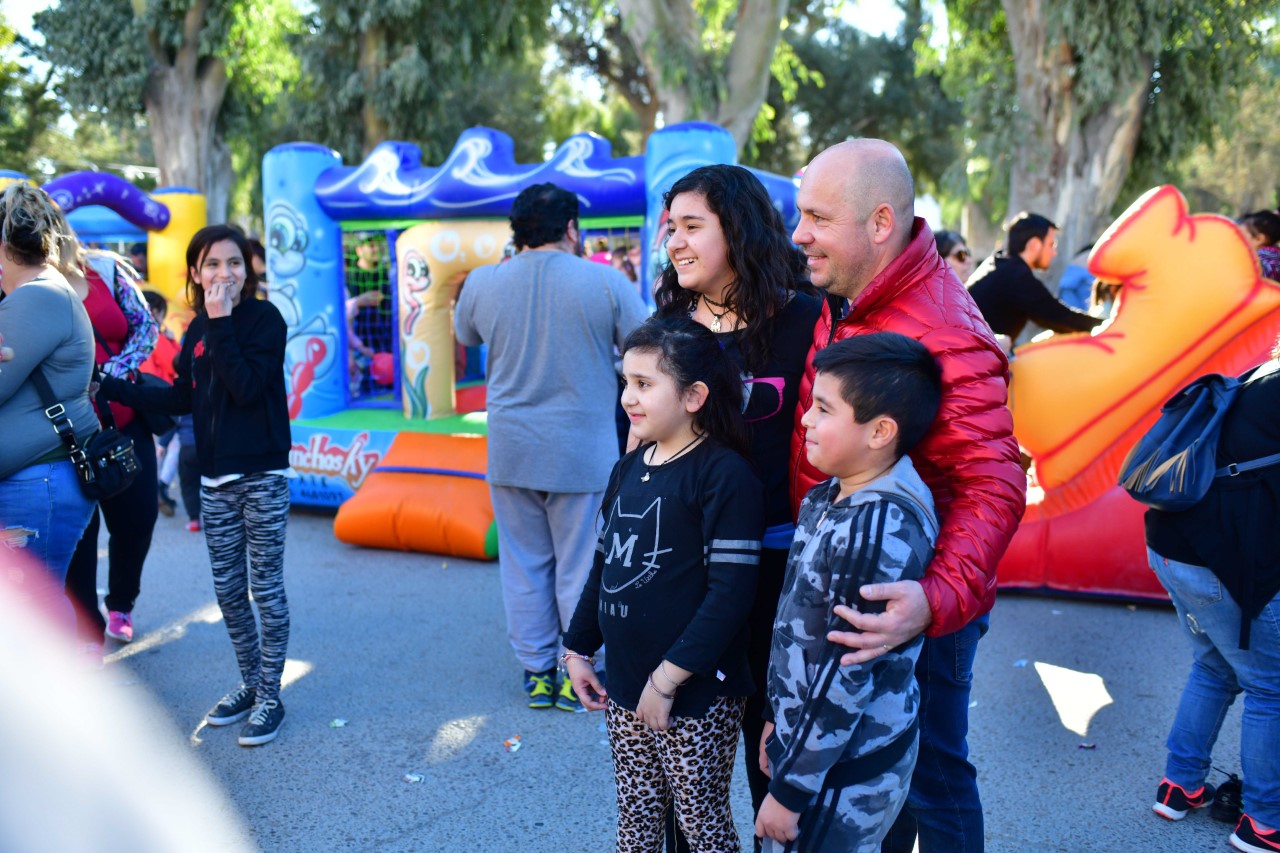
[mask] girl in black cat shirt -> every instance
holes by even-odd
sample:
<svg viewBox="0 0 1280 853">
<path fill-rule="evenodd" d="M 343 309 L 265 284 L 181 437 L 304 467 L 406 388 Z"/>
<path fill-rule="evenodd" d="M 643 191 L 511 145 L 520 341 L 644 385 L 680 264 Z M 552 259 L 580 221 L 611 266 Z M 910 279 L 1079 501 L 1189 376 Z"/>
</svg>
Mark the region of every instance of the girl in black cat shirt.
<svg viewBox="0 0 1280 853">
<path fill-rule="evenodd" d="M 615 465 L 602 507 L 604 522 L 592 570 L 564 640 L 564 662 L 578 697 L 589 710 L 605 709 L 618 791 L 618 851 L 647 851 L 659 848 L 664 813 L 675 793 L 677 819 L 694 851 L 738 851 L 740 846 L 729 805 L 729 786 L 745 701 L 754 688 L 747 663 L 746 627 L 755 592 L 763 525 L 763 489 L 742 454 L 747 445 L 741 413 L 742 381 L 710 331 L 686 317 L 648 320 L 624 343 L 622 405 L 641 444 Z M 609 646 L 609 691 L 607 697 L 589 657 L 604 643 Z"/>
</svg>

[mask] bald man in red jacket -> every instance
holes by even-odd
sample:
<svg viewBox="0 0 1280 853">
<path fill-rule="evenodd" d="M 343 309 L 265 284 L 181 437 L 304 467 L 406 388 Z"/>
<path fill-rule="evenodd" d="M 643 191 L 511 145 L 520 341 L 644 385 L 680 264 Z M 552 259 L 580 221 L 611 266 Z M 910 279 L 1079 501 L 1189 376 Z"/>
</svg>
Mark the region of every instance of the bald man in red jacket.
<svg viewBox="0 0 1280 853">
<path fill-rule="evenodd" d="M 826 478 L 805 460 L 801 416 L 811 403 L 814 353 L 838 339 L 880 331 L 900 332 L 921 341 L 941 364 L 944 395 L 938 419 L 910 457 L 933 494 L 942 524 L 934 558 L 922 580 L 862 587 L 864 599 L 885 604 L 881 613 L 835 609 L 856 630 L 832 633 L 831 638 L 856 650 L 844 656 L 844 665 L 863 665 L 923 631 L 927 638 L 916 671 L 921 691 L 920 753 L 907 805 L 884 845 L 885 851 L 911 850 L 918 831 L 921 853 L 983 850 L 983 820 L 974 767 L 968 762 L 967 722 L 973 659 L 995 597 L 996 568 L 1025 509 L 1026 482 L 1007 404 L 1008 363 L 966 289 L 937 252 L 933 235 L 924 221 L 914 216 L 914 183 L 901 152 L 883 140 L 861 139 L 841 143 L 820 153 L 804 172 L 797 199 L 801 217 L 792 239 L 807 253 L 812 282 L 830 295 L 816 326 L 807 369 L 802 381 L 792 445 L 792 500 L 795 507 L 810 487 Z"/>
</svg>

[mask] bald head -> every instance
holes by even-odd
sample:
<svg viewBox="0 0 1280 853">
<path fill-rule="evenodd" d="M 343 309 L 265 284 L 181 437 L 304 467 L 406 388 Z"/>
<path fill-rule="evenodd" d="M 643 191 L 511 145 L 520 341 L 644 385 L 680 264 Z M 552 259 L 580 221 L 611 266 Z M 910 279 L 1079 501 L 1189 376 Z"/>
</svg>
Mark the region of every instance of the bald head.
<svg viewBox="0 0 1280 853">
<path fill-rule="evenodd" d="M 847 298 L 853 298 L 903 251 L 910 242 L 914 215 L 914 181 L 900 150 L 880 139 L 857 139 L 839 143 L 818 154 L 805 170 L 797 197 L 802 219 L 792 238 L 809 256 L 812 282 Z"/>
<path fill-rule="evenodd" d="M 854 217 L 865 220 L 880 204 L 888 204 L 894 211 L 896 237 L 901 238 L 899 248 L 905 247 L 914 217 L 914 182 L 907 163 L 898 148 L 885 140 L 869 138 L 843 141 L 826 149 L 818 155 L 810 165 L 810 170 L 822 164 L 824 173 L 835 177 Z"/>
</svg>

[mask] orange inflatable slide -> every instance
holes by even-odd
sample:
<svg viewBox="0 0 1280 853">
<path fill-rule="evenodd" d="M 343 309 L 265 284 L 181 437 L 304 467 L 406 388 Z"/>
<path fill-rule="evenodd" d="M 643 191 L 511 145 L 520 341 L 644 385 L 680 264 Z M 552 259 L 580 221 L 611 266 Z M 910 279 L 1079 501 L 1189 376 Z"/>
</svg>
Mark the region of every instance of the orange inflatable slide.
<svg viewBox="0 0 1280 853">
<path fill-rule="evenodd" d="M 1123 285 L 1114 318 L 1090 334 L 1059 335 L 1018 348 L 1013 360 L 1010 399 L 1017 439 L 1035 460 L 1025 517 L 997 572 L 1001 586 L 1154 598 L 1166 596 L 1146 564 L 1142 519 L 1144 508 L 1115 485 L 1123 457 L 1156 418 L 1163 403 L 1192 378 L 1212 371 L 1234 376 L 1266 359 L 1280 331 L 1280 285 L 1262 278 L 1256 256 L 1233 221 L 1216 215 L 1189 215 L 1185 199 L 1173 186 L 1154 188 L 1136 202 L 1099 238 L 1087 266 L 1096 277 Z"/>
<path fill-rule="evenodd" d="M 475 559 L 493 559 L 497 553 L 497 536 L 485 475 L 487 464 L 487 438 L 481 435 L 445 434 L 403 431 L 397 434 L 391 445 L 355 495 L 340 507 L 334 523 L 335 536 L 341 541 L 357 545 L 469 557 Z"/>
</svg>

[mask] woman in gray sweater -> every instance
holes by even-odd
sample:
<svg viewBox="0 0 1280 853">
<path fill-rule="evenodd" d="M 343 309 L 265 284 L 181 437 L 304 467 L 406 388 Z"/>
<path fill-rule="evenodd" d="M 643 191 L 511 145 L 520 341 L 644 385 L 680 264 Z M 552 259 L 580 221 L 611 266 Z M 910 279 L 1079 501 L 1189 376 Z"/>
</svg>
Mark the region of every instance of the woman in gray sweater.
<svg viewBox="0 0 1280 853">
<path fill-rule="evenodd" d="M 22 584 L 35 603 L 69 626 L 74 623 L 72 609 L 62 590 L 70 559 L 95 505 L 81 490 L 74 467 L 49 418 L 30 376 L 41 370 L 65 409 L 81 444 L 100 429 L 87 393 L 93 369 L 93 336 L 87 312 L 67 281 L 49 262 L 58 240 L 56 209 L 46 192 L 25 183 L 14 183 L 0 193 L 0 287 L 5 295 L 0 303 L 0 331 L 7 356 L 0 368 L 0 524 L 0 568 L 25 568 L 19 553 L 33 557 L 48 570 L 48 576 L 9 571 L 8 576 Z"/>
</svg>

